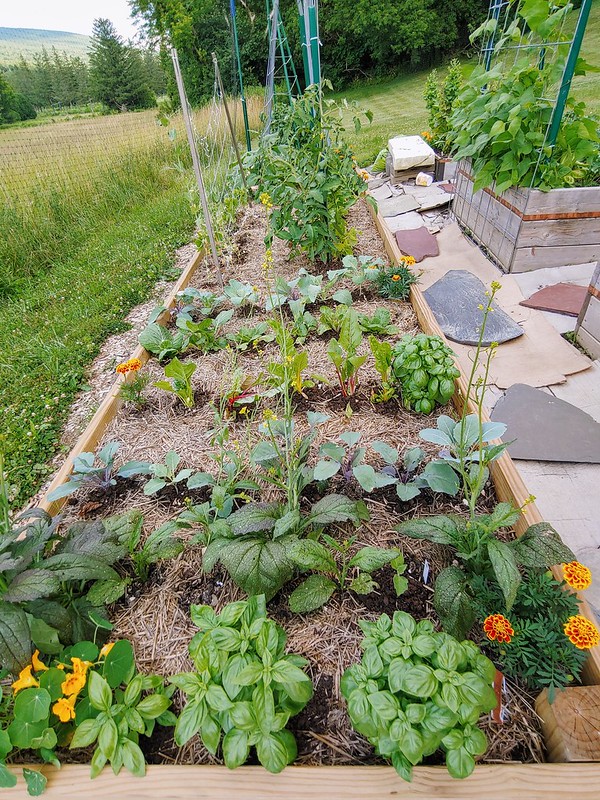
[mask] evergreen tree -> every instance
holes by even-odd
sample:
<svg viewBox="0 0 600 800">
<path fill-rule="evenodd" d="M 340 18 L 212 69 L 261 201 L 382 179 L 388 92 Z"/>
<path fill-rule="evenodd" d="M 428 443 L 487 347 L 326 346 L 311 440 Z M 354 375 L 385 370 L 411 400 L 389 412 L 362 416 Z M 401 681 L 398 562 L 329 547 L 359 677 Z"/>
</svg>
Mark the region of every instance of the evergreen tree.
<svg viewBox="0 0 600 800">
<path fill-rule="evenodd" d="M 107 19 L 98 18 L 94 22 L 89 59 L 90 63 L 89 78 L 90 90 L 94 98 L 102 102 L 109 107 L 121 110 L 151 107 L 154 103 L 154 97 L 149 87 L 146 73 L 141 55 L 136 49 L 126 44 L 117 33 L 112 23 Z"/>
</svg>

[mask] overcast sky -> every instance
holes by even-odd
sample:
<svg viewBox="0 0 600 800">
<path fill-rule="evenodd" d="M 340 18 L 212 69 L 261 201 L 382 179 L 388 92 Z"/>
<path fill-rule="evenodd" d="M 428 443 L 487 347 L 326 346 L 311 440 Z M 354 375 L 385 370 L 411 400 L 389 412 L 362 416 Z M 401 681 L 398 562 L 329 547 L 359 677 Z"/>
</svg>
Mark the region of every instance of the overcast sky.
<svg viewBox="0 0 600 800">
<path fill-rule="evenodd" d="M 126 39 L 134 36 L 136 31 L 129 15 L 129 8 L 127 0 L 23 0 L 19 2 L 3 0 L 0 9 L 0 27 L 27 28 L 64 31 L 91 35 L 93 20 L 99 17 L 107 18 L 113 22 L 118 33 Z"/>
</svg>

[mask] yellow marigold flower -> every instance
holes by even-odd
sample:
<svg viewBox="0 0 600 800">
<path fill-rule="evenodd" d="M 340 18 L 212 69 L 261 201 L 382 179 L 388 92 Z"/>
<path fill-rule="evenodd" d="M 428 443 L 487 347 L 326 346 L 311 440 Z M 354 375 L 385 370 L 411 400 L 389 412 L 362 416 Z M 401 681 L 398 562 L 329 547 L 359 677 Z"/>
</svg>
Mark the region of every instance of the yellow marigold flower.
<svg viewBox="0 0 600 800">
<path fill-rule="evenodd" d="M 48 667 L 39 659 L 39 650 L 36 649 L 32 657 L 32 666 L 35 671 L 47 671 Z"/>
<path fill-rule="evenodd" d="M 410 266 L 415 264 L 416 262 L 415 258 L 409 255 L 403 258 L 405 265 Z"/>
<path fill-rule="evenodd" d="M 579 649 L 589 649 L 600 644 L 600 632 L 595 625 L 582 615 L 570 616 L 564 626 L 564 632 L 568 639 Z"/>
<path fill-rule="evenodd" d="M 39 687 L 39 681 L 31 674 L 33 665 L 29 664 L 19 673 L 19 678 L 11 685 L 15 695 L 19 691 L 26 688 L 35 688 Z"/>
<path fill-rule="evenodd" d="M 428 132 L 430 131 L 422 131 L 420 136 L 426 140 L 430 140 L 431 138 L 431 134 Z"/>
<path fill-rule="evenodd" d="M 114 646 L 115 642 L 109 642 L 102 647 L 99 654 L 99 658 L 105 658 L 110 652 Z"/>
<path fill-rule="evenodd" d="M 59 718 L 62 723 L 67 723 L 75 718 L 75 713 L 74 706 L 77 698 L 75 694 L 68 698 L 60 698 L 52 707 L 52 712 Z"/>
<path fill-rule="evenodd" d="M 588 589 L 592 582 L 592 575 L 590 569 L 575 560 L 569 563 L 563 564 L 563 569 L 564 579 L 569 586 L 576 590 Z"/>
<path fill-rule="evenodd" d="M 136 358 L 133 358 L 128 360 L 128 362 L 126 362 L 129 366 L 129 371 L 137 371 L 142 367 L 142 363 L 140 359 Z"/>
<path fill-rule="evenodd" d="M 127 362 L 123 362 L 123 363 L 118 364 L 116 368 L 116 372 L 124 375 L 128 373 L 129 371 L 128 363 Z"/>
<path fill-rule="evenodd" d="M 400 275 L 398 274 L 393 274 L 391 278 L 392 281 L 396 282 L 400 280 Z"/>
<path fill-rule="evenodd" d="M 486 635 L 489 640 L 495 640 L 501 643 L 509 643 L 514 634 L 514 630 L 511 625 L 510 621 L 501 614 L 494 614 L 489 616 L 484 620 L 483 629 Z"/>
</svg>

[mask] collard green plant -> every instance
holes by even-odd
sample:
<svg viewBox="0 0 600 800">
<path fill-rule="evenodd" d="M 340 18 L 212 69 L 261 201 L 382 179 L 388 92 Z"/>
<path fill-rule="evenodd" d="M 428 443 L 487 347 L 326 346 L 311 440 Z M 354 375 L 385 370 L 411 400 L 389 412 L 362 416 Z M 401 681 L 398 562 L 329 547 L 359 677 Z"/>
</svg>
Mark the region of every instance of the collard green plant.
<svg viewBox="0 0 600 800">
<path fill-rule="evenodd" d="M 182 331 L 177 331 L 173 334 L 168 328 L 156 323 L 151 323 L 139 334 L 138 338 L 139 344 L 143 346 L 146 350 L 156 356 L 160 362 L 161 361 L 172 358 L 186 351 L 189 345 L 189 336 Z"/>
<path fill-rule="evenodd" d="M 250 284 L 239 281 L 236 279 L 230 279 L 223 292 L 231 304 L 236 308 L 256 306 L 260 300 L 260 295 L 257 287 Z"/>
<path fill-rule="evenodd" d="M 210 352 L 222 349 L 227 345 L 227 338 L 222 334 L 221 329 L 233 316 L 235 310 L 231 309 L 222 311 L 214 318 L 206 318 L 196 322 L 190 319 L 183 317 L 178 317 L 176 325 L 184 331 L 188 341 L 188 345 L 196 348 L 204 352 Z"/>
<path fill-rule="evenodd" d="M 343 675 L 341 686 L 353 727 L 373 744 L 378 754 L 390 759 L 398 774 L 406 780 L 411 781 L 412 767 L 440 748 L 444 752 L 447 769 L 453 778 L 464 778 L 471 774 L 475 766 L 475 758 L 485 752 L 487 745 L 485 735 L 477 726 L 480 716 L 496 706 L 497 700 L 491 685 L 495 675 L 495 668 L 474 643 L 467 641 L 459 642 L 447 634 L 435 632 L 429 619 L 417 622 L 407 613 L 397 610 L 392 619 L 384 613 L 376 622 L 358 621 L 366 636 L 361 643 L 363 654 L 361 663 L 351 666 Z"/>
<path fill-rule="evenodd" d="M 549 573 L 529 571 L 524 576 L 519 586 L 509 617 L 514 633 L 509 642 L 490 641 L 490 645 L 496 652 L 499 666 L 504 674 L 523 681 L 530 688 L 540 690 L 547 687 L 551 703 L 556 691 L 579 679 L 587 654 L 586 649 L 578 649 L 565 634 L 564 627 L 569 618 L 579 614 L 579 602 L 576 595 L 565 584 L 554 579 Z M 484 576 L 473 576 L 470 581 L 477 612 L 477 618 L 480 622 L 503 607 L 504 597 L 496 581 Z"/>
<path fill-rule="evenodd" d="M 306 305 L 315 303 L 322 291 L 322 276 L 309 274 L 305 269 L 301 267 L 297 277 L 287 281 L 280 276 L 276 277 L 273 286 L 268 288 L 265 309 L 268 312 L 287 304 L 294 317 L 303 311 Z"/>
<path fill-rule="evenodd" d="M 354 478 L 365 491 L 369 492 L 395 483 L 395 477 L 377 471 L 370 465 L 363 463 L 367 448 L 357 446 L 362 436 L 359 432 L 347 431 L 338 436 L 342 443 L 326 442 L 322 444 L 319 450 L 320 459 L 315 466 L 313 473 L 313 479 L 317 481 L 326 481 L 339 473 L 347 483 Z M 383 442 L 373 441 L 370 446 L 378 453 L 377 445 L 386 446 Z"/>
<path fill-rule="evenodd" d="M 176 486 L 189 478 L 193 474 L 193 469 L 186 469 L 178 470 L 178 468 L 181 458 L 175 451 L 169 450 L 165 457 L 165 463 L 153 463 L 148 465 L 148 473 L 151 477 L 146 483 L 143 490 L 145 495 L 152 495 L 157 493 L 167 486 Z"/>
<path fill-rule="evenodd" d="M 335 368 L 343 397 L 350 397 L 354 395 L 357 387 L 357 372 L 367 359 L 367 355 L 358 355 L 358 350 L 362 342 L 362 332 L 357 313 L 352 307 L 346 309 L 342 322 L 338 339 L 333 338 L 329 343 L 327 353 Z"/>
<path fill-rule="evenodd" d="M 490 514 L 478 514 L 470 518 L 443 516 L 421 517 L 401 523 L 397 528 L 398 532 L 413 538 L 424 539 L 450 547 L 460 566 L 450 566 L 441 571 L 436 581 L 434 593 L 434 604 L 445 630 L 462 639 L 474 623 L 476 615 L 475 593 L 470 580 L 472 575 L 487 576 L 496 582 L 500 589 L 506 611 L 510 611 L 515 601 L 521 580 L 520 568 L 543 571 L 558 563 L 568 562 L 574 559 L 572 551 L 564 545 L 552 526 L 544 522 L 530 526 L 522 536 L 512 541 L 504 541 L 495 534 L 514 525 L 521 514 L 507 503 L 499 503 Z"/>
<path fill-rule="evenodd" d="M 262 322 L 252 327 L 244 326 L 234 333 L 228 333 L 227 338 L 238 350 L 244 351 L 251 347 L 255 349 L 261 345 L 274 340 L 275 334 L 270 328 L 267 322 Z"/>
<path fill-rule="evenodd" d="M 83 452 L 74 457 L 72 471 L 67 481 L 48 494 L 48 500 L 53 501 L 70 495 L 82 488 L 88 488 L 103 492 L 107 492 L 116 485 L 119 478 L 123 479 L 148 474 L 149 470 L 149 462 L 129 461 L 117 469 L 115 465 L 115 457 L 120 447 L 120 442 L 109 442 L 95 454 L 91 452 Z"/>
<path fill-rule="evenodd" d="M 192 321 L 199 316 L 212 316 L 218 307 L 223 304 L 224 299 L 222 295 L 218 295 L 208 290 L 199 290 L 193 287 L 187 287 L 176 294 L 174 305 L 170 308 L 163 306 L 158 306 L 152 313 L 149 319 L 149 323 L 154 323 L 164 311 L 169 311 L 170 319 L 186 318 Z"/>
<path fill-rule="evenodd" d="M 191 606 L 191 618 L 200 630 L 190 642 L 189 651 L 196 671 L 175 675 L 171 680 L 186 696 L 187 702 L 175 726 L 175 741 L 180 747 L 198 733 L 206 749 L 215 756 L 220 746 L 225 764 L 231 769 L 241 766 L 246 762 L 253 747 L 260 763 L 270 772 L 279 773 L 296 758 L 297 748 L 293 734 L 285 728 L 289 719 L 300 712 L 312 696 L 312 682 L 303 669 L 307 662 L 299 656 L 285 653 L 286 635 L 283 629 L 267 617 L 264 595 L 228 604 L 218 616 L 210 606 Z"/>
<path fill-rule="evenodd" d="M 103 604 L 116 601 L 125 592 L 128 582 L 111 566 L 127 553 L 123 542 L 140 516 L 135 513 L 94 522 L 76 523 L 59 536 L 57 528 L 58 520 L 53 520 L 45 513 L 34 510 L 15 522 L 25 522 L 3 535 L 0 541 L 0 666 L 16 675 L 30 661 L 33 645 L 43 653 L 57 653 L 69 642 L 95 636 L 99 628 L 110 628 Z"/>
<path fill-rule="evenodd" d="M 344 278 L 349 278 L 356 285 L 360 286 L 369 281 L 376 280 L 380 270 L 385 267 L 385 262 L 380 258 L 365 255 L 361 255 L 357 257 L 353 255 L 346 255 L 342 260 L 343 267 L 338 270 L 332 270 L 328 271 L 327 275 L 330 282 L 334 283 Z"/>
<path fill-rule="evenodd" d="M 425 452 L 420 448 L 411 448 L 405 451 L 401 456 L 398 450 L 382 442 L 374 442 L 371 446 L 379 454 L 386 464 L 381 472 L 394 478 L 397 494 L 400 500 L 405 502 L 418 496 L 423 488 L 453 496 L 458 493 L 460 486 L 458 478 L 450 465 L 440 461 L 428 461 L 422 471 L 417 471 L 426 458 Z"/>
<path fill-rule="evenodd" d="M 195 403 L 194 398 L 194 392 L 191 383 L 191 378 L 197 368 L 196 364 L 192 362 L 182 362 L 176 357 L 164 367 L 165 377 L 171 380 L 161 380 L 154 383 L 154 386 L 168 392 L 176 394 L 182 402 L 188 408 L 193 408 Z"/>
<path fill-rule="evenodd" d="M 340 541 L 322 533 L 323 543 L 310 538 L 298 540 L 292 544 L 290 552 L 293 563 L 303 571 L 309 571 L 313 573 L 293 591 L 289 598 L 289 605 L 291 610 L 298 613 L 305 613 L 315 610 L 325 604 L 337 590 L 349 589 L 361 595 L 369 594 L 379 586 L 372 577 L 372 573 L 389 564 L 397 571 L 393 581 L 398 595 L 407 589 L 407 580 L 402 575 L 406 568 L 401 550 L 367 546 L 360 549 L 350 557 L 350 552 L 356 542 L 357 536 Z"/>
<path fill-rule="evenodd" d="M 460 374 L 454 363 L 454 354 L 441 338 L 421 333 L 415 336 L 405 335 L 393 348 L 394 359 L 392 369 L 394 379 L 400 386 L 403 404 L 409 409 L 424 414 L 430 414 L 438 404 L 443 405 L 450 400 L 454 392 L 454 381 Z"/>
</svg>

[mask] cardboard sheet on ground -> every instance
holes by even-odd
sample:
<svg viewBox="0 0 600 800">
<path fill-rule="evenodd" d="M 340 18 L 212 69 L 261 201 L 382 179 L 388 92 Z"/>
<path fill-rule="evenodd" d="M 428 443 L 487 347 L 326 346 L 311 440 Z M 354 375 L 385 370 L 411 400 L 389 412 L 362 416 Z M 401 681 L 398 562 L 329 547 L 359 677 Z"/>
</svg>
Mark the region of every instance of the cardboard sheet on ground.
<svg viewBox="0 0 600 800">
<path fill-rule="evenodd" d="M 516 383 L 523 383 L 537 388 L 563 382 L 566 376 L 589 368 L 591 362 L 564 339 L 545 318 L 542 312 L 519 305 L 524 298 L 516 281 L 509 275 L 502 274 L 483 254 L 479 249 L 464 236 L 455 222 L 444 228 L 436 237 L 440 252 L 437 257 L 428 257 L 418 266 L 421 273 L 419 287 L 426 290 L 449 270 L 462 269 L 470 271 L 488 286 L 495 280 L 501 283 L 502 287 L 496 295 L 496 301 L 513 320 L 522 326 L 525 335 L 498 346 L 491 367 L 489 381 L 504 389 Z M 457 354 L 466 373 L 471 373 L 473 347 L 453 343 L 453 348 Z"/>
</svg>

